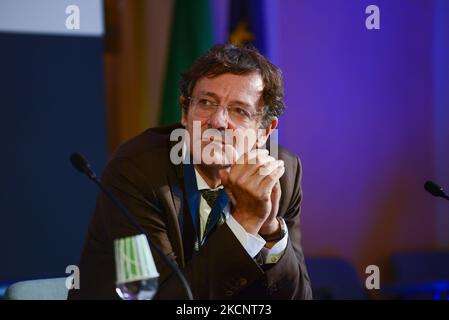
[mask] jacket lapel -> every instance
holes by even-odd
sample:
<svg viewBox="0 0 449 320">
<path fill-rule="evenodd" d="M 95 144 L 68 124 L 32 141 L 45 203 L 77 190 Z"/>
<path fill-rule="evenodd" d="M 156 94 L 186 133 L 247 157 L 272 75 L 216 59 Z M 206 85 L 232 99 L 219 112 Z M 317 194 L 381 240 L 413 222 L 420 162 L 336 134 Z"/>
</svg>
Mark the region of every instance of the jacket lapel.
<svg viewBox="0 0 449 320">
<path fill-rule="evenodd" d="M 174 239 L 170 239 L 172 244 L 177 252 L 178 260 L 178 264 L 183 268 L 185 261 L 183 241 L 184 209 L 183 201 L 184 195 L 183 196 L 182 177 L 182 165 L 174 165 L 170 164 L 170 169 L 168 173 L 169 192 L 174 209 L 173 222 L 176 232 L 176 236 Z"/>
</svg>

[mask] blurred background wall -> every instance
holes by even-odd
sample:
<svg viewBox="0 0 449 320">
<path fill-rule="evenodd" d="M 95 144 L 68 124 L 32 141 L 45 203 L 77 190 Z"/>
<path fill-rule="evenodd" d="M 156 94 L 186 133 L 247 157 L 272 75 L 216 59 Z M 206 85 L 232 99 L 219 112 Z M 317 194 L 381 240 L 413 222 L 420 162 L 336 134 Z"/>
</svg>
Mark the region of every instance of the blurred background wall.
<svg viewBox="0 0 449 320">
<path fill-rule="evenodd" d="M 387 264 L 388 255 L 400 250 L 448 248 L 449 242 L 449 206 L 422 191 L 425 179 L 433 179 L 449 187 L 449 15 L 449 3 L 444 0 L 398 0 L 394 1 L 336 0 L 261 0 L 247 1 L 254 30 L 247 30 L 257 39 L 263 37 L 263 52 L 284 72 L 287 110 L 280 120 L 280 142 L 302 158 L 304 198 L 302 213 L 303 244 L 306 255 L 337 255 L 349 259 L 363 276 L 366 265 L 375 264 L 381 266 L 383 282 L 390 279 Z M 96 59 L 88 70 L 97 70 L 94 78 L 87 72 L 66 88 L 77 88 L 73 108 L 96 110 L 98 118 L 88 119 L 100 125 L 88 135 L 97 139 L 86 141 L 108 155 L 121 143 L 148 127 L 178 120 L 180 107 L 176 102 L 177 75 L 211 44 L 228 41 L 230 32 L 237 39 L 244 39 L 247 33 L 237 31 L 234 16 L 244 1 L 216 0 L 192 2 L 150 0 L 146 1 L 104 0 L 105 33 L 97 48 L 83 50 L 81 44 L 74 59 L 87 69 L 89 59 Z M 81 190 L 75 183 L 83 183 L 85 194 L 77 193 L 77 202 L 84 204 L 76 209 L 81 218 L 74 230 L 72 251 L 59 260 L 60 264 L 76 259 L 83 240 L 95 193 L 83 179 L 68 176 L 67 184 L 73 186 L 72 193 Z M 52 152 L 77 149 L 81 141 L 74 132 L 86 123 L 75 121 L 69 109 L 61 118 L 36 118 L 39 126 L 60 123 L 51 133 L 67 139 L 65 145 L 50 144 Z M 4 77 L 0 92 L 4 95 L 12 74 L 17 77 L 16 87 L 25 88 L 35 83 L 27 73 L 41 63 L 28 53 Z M 59 208 L 45 209 L 45 201 L 33 203 L 32 211 L 47 216 L 47 234 L 59 229 L 63 221 L 77 220 L 77 215 L 69 215 L 55 223 Z M 380 9 L 380 30 L 367 30 L 365 7 L 375 3 Z M 4 146 L 17 146 L 17 141 L 8 137 L 17 135 L 18 114 L 8 127 L 3 127 Z M 33 275 L 46 270 L 43 266 L 33 266 L 16 273 L 11 271 L 1 273 L 0 278 Z M 29 217 L 31 209 L 11 204 L 3 227 L 15 216 Z M 16 194 L 17 181 L 10 178 L 2 188 L 2 201 Z M 64 249 L 61 241 L 58 245 L 42 247 L 39 254 L 50 256 Z M 12 244 L 7 252 L 13 271 L 17 262 L 18 247 Z M 21 94 L 16 92 L 6 98 L 11 109 L 20 108 L 14 99 Z M 2 41 L 2 46 L 11 56 L 21 50 Z M 41 233 L 30 227 L 25 236 L 28 242 Z M 41 189 L 54 187 L 54 181 L 42 179 Z M 32 131 L 22 133 L 34 145 L 37 140 Z M 99 155 L 95 168 L 100 172 L 104 163 Z M 43 72 L 56 83 L 59 76 Z M 104 92 L 105 105 L 98 95 Z M 3 65 L 11 58 L 2 56 Z M 42 68 L 50 67 L 50 62 L 46 61 Z M 27 62 L 30 68 L 18 68 Z M 9 162 L 7 166 L 23 170 Z M 56 175 L 67 169 L 58 168 Z M 61 197 L 61 206 L 67 198 Z M 104 68 L 103 78 L 98 77 Z M 89 156 L 96 153 L 89 149 Z"/>
<path fill-rule="evenodd" d="M 360 273 L 364 273 L 365 267 L 372 264 L 381 266 L 383 280 L 389 277 L 387 259 L 392 252 L 408 249 L 430 249 L 445 243 L 438 243 L 437 234 L 436 200 L 423 191 L 423 184 L 428 178 L 443 179 L 435 173 L 434 127 L 433 68 L 434 1 L 375 1 L 381 12 L 381 30 L 368 30 L 364 27 L 365 9 L 371 1 L 285 1 L 279 7 L 279 16 L 283 17 L 278 26 L 278 63 L 284 71 L 288 109 L 281 125 L 281 142 L 301 156 L 304 168 L 303 236 L 307 254 L 330 254 L 344 256 L 357 264 Z"/>
</svg>

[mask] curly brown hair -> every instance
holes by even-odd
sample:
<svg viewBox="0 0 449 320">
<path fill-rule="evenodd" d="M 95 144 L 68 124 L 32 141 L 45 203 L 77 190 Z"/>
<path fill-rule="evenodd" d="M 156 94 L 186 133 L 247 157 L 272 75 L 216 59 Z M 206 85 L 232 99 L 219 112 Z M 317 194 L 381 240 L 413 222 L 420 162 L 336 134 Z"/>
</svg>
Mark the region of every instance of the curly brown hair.
<svg viewBox="0 0 449 320">
<path fill-rule="evenodd" d="M 196 60 L 189 70 L 181 74 L 180 89 L 183 96 L 187 98 L 191 96 L 194 87 L 197 81 L 203 77 L 213 77 L 228 73 L 242 75 L 257 72 L 261 75 L 264 86 L 262 94 L 263 104 L 263 114 L 261 124 L 264 128 L 270 125 L 274 117 L 279 117 L 283 112 L 285 108 L 284 99 L 284 92 L 282 74 L 281 70 L 273 64 L 266 58 L 253 46 L 237 46 L 230 44 L 218 44 L 209 49 L 206 53 Z M 182 107 L 187 107 L 187 104 Z"/>
</svg>

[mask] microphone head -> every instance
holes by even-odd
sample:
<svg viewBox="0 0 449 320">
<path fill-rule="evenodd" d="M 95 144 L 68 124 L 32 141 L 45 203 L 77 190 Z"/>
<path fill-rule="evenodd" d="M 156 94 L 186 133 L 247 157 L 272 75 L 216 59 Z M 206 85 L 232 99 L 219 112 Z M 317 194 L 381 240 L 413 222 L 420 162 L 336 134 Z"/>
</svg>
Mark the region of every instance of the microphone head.
<svg viewBox="0 0 449 320">
<path fill-rule="evenodd" d="M 442 187 L 441 187 L 434 182 L 432 181 L 426 181 L 424 185 L 425 190 L 427 191 L 434 196 L 439 197 L 444 197 L 445 195 L 445 194 Z"/>
<path fill-rule="evenodd" d="M 74 168 L 78 170 L 80 172 L 87 175 L 90 178 L 95 178 L 95 175 L 91 169 L 90 166 L 89 162 L 79 153 L 78 152 L 74 152 L 70 157 L 70 161 Z"/>
</svg>

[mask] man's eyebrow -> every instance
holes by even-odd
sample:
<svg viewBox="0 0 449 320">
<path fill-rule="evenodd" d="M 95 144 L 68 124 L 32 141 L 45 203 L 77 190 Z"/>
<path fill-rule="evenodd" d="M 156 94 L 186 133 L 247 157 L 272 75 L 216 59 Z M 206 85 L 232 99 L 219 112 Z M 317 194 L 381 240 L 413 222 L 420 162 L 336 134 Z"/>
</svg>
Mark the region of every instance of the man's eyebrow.
<svg viewBox="0 0 449 320">
<path fill-rule="evenodd" d="M 200 91 L 199 93 L 200 95 L 204 95 L 209 96 L 216 99 L 216 100 L 220 100 L 219 99 L 218 95 L 212 92 L 206 91 Z"/>
</svg>

